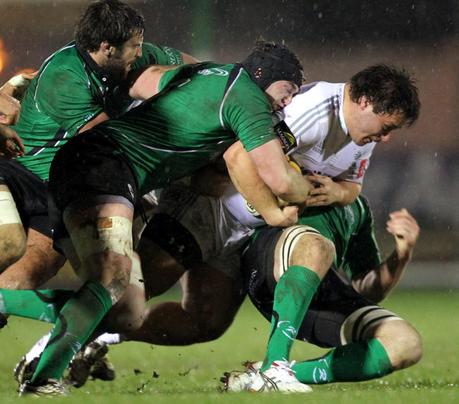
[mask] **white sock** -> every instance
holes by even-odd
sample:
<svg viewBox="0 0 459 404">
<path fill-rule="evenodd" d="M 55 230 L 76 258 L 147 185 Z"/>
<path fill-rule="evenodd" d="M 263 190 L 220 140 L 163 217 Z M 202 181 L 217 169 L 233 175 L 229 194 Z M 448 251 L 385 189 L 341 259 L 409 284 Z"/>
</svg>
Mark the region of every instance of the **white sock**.
<svg viewBox="0 0 459 404">
<path fill-rule="evenodd" d="M 34 359 L 40 356 L 44 350 L 50 338 L 51 332 L 49 332 L 39 339 L 31 349 L 26 353 L 25 357 L 28 364 Z M 100 343 L 104 343 L 108 345 L 113 345 L 121 343 L 126 338 L 122 335 L 117 333 L 104 333 L 94 340 Z"/>
<path fill-rule="evenodd" d="M 31 349 L 25 356 L 26 360 L 26 362 L 30 362 L 34 359 L 40 356 L 43 351 L 45 348 L 50 338 L 51 332 L 49 332 L 39 339 Z"/>
<path fill-rule="evenodd" d="M 119 344 L 124 341 L 125 337 L 121 334 L 117 333 L 105 333 L 93 340 L 99 343 L 104 343 L 108 345 L 114 345 Z"/>
</svg>

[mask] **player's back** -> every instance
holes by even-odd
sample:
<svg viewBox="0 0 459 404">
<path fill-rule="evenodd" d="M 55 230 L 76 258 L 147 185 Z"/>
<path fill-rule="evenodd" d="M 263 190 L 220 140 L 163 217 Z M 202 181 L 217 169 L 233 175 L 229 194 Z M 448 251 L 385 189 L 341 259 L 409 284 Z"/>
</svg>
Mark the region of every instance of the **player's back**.
<svg viewBox="0 0 459 404">
<path fill-rule="evenodd" d="M 140 178 L 147 179 L 149 172 L 155 171 L 155 177 L 147 181 L 157 181 L 154 187 L 163 185 L 162 179 L 177 178 L 211 161 L 223 152 L 238 136 L 244 142 L 248 136 L 256 137 L 257 133 L 244 136 L 251 123 L 262 115 L 271 127 L 270 106 L 267 98 L 242 68 L 232 64 L 224 65 L 206 63 L 195 66 L 190 65 L 166 72 L 160 82 L 160 93 L 144 104 L 119 118 L 102 124 L 103 129 L 107 129 L 120 146 L 129 159 Z M 266 130 L 265 136 L 272 136 L 272 132 Z"/>
</svg>

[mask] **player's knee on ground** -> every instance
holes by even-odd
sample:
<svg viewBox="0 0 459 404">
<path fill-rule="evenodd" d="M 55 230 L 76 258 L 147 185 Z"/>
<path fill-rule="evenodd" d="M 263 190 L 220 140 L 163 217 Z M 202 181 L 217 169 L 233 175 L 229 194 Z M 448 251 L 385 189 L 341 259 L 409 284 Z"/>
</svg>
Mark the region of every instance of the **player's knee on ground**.
<svg viewBox="0 0 459 404">
<path fill-rule="evenodd" d="M 323 278 L 332 264 L 335 253 L 335 248 L 332 242 L 321 235 L 310 233 L 305 233 L 299 238 L 289 256 L 289 266 L 297 265 L 305 267 L 317 273 L 320 278 Z"/>
<path fill-rule="evenodd" d="M 11 265 L 18 261 L 26 252 L 27 244 L 27 237 L 25 232 L 21 223 L 11 223 L 9 224 L 0 225 L 0 272 L 2 272 Z"/>
<path fill-rule="evenodd" d="M 374 336 L 378 339 L 385 348 L 394 370 L 398 370 L 406 368 L 419 362 L 422 357 L 422 341 L 418 332 L 407 321 L 400 319 L 395 321 L 387 321 L 380 324 L 374 332 Z"/>
</svg>

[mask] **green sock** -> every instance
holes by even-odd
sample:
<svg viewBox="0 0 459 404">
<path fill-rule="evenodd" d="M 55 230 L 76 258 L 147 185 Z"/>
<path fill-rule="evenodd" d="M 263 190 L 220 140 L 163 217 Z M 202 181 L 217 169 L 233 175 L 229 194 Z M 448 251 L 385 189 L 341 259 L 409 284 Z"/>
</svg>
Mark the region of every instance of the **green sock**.
<svg viewBox="0 0 459 404">
<path fill-rule="evenodd" d="M 0 289 L 0 312 L 6 314 L 29 318 L 54 323 L 58 314 L 63 306 L 75 292 L 68 290 L 16 290 Z"/>
<path fill-rule="evenodd" d="M 271 331 L 266 354 L 261 370 L 264 371 L 269 368 L 272 362 L 276 360 L 288 360 L 291 347 L 306 313 L 308 307 L 320 283 L 320 279 L 316 273 L 302 266 L 290 266 L 286 272 L 281 276 L 276 286 L 274 296 L 273 312 L 271 324 Z"/>
<path fill-rule="evenodd" d="M 61 311 L 53 329 L 48 343 L 40 358 L 37 368 L 30 382 L 39 384 L 44 381 L 51 378 L 56 379 L 60 379 L 75 353 L 77 353 L 88 339 L 99 323 L 112 306 L 111 296 L 108 292 L 100 283 L 92 282 L 87 282 L 64 306 Z"/>
<path fill-rule="evenodd" d="M 386 375 L 392 372 L 392 366 L 388 356 L 382 344 L 376 339 L 372 339 L 368 341 L 359 343 L 352 343 L 335 348 L 322 357 L 317 359 L 296 363 L 292 368 L 296 373 L 297 379 L 304 383 L 311 384 L 321 384 L 335 382 L 358 381 L 368 380 Z"/>
</svg>

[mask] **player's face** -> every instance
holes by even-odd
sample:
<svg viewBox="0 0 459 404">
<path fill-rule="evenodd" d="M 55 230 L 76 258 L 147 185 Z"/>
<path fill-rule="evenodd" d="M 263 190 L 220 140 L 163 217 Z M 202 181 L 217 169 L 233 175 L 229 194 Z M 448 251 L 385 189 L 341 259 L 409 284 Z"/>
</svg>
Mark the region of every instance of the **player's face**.
<svg viewBox="0 0 459 404">
<path fill-rule="evenodd" d="M 278 111 L 286 106 L 291 103 L 293 97 L 298 93 L 299 89 L 297 85 L 292 82 L 284 80 L 276 81 L 271 83 L 265 91 L 269 97 L 271 101 L 272 107 L 274 111 Z"/>
<path fill-rule="evenodd" d="M 127 41 L 123 45 L 119 47 L 115 47 L 115 51 L 111 58 L 107 62 L 106 68 L 114 75 L 116 79 L 121 80 L 126 77 L 132 66 L 135 62 L 142 54 L 143 33 L 139 34 L 135 34 Z"/>
<path fill-rule="evenodd" d="M 359 110 L 353 125 L 348 128 L 350 136 L 355 143 L 360 146 L 373 142 L 388 142 L 393 131 L 402 127 L 403 125 L 403 115 L 399 113 L 392 114 L 382 113 L 377 114 L 373 112 L 373 107 L 370 103 L 367 108 Z"/>
</svg>

